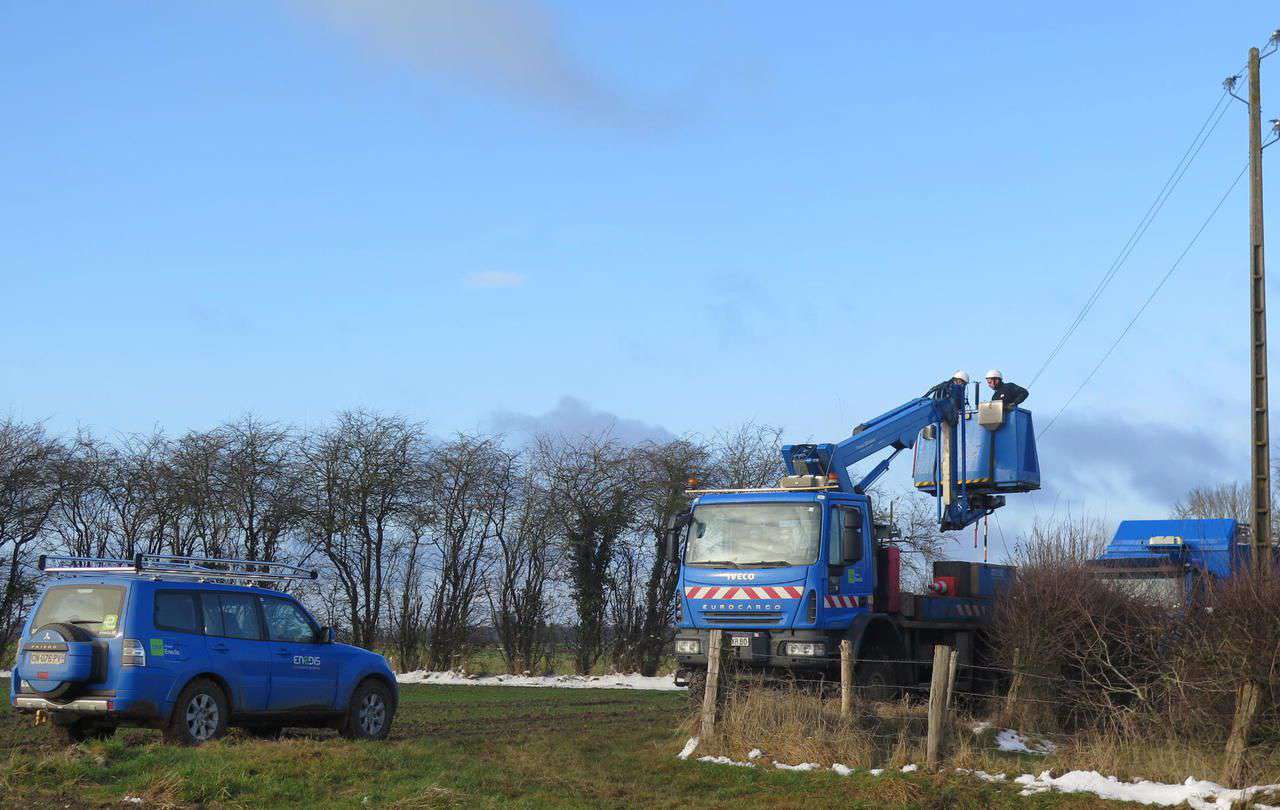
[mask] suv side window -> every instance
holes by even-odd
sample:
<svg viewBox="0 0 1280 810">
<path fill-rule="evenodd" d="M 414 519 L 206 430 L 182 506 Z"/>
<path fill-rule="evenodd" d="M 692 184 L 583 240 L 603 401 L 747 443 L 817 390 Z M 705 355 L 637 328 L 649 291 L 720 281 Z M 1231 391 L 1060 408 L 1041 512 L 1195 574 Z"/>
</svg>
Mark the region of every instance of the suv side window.
<svg viewBox="0 0 1280 810">
<path fill-rule="evenodd" d="M 256 598 L 253 594 L 223 592 L 216 595 L 221 604 L 222 636 L 243 639 L 262 640 L 263 636 Z"/>
<path fill-rule="evenodd" d="M 309 643 L 314 642 L 318 631 L 305 611 L 297 603 L 284 599 L 263 597 L 261 600 L 270 640 L 275 641 L 299 643 Z"/>
<path fill-rule="evenodd" d="M 220 601 L 217 593 L 207 591 L 202 594 L 201 601 L 205 634 L 213 636 L 225 636 L 223 624 Z"/>
<path fill-rule="evenodd" d="M 196 634 L 201 634 L 202 628 L 196 593 L 183 591 L 157 590 L 154 594 L 154 626 L 159 629 Z"/>
</svg>

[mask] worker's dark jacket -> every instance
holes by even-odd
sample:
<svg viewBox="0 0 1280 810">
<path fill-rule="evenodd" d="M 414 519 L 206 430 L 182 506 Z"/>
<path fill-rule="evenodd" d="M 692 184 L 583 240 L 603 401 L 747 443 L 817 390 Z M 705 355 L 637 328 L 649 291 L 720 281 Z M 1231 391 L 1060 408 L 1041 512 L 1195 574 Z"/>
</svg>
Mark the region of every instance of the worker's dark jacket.
<svg viewBox="0 0 1280 810">
<path fill-rule="evenodd" d="M 1002 382 L 999 386 L 993 390 L 991 397 L 992 401 L 1004 401 L 1006 409 L 1016 407 L 1028 398 L 1029 392 L 1024 388 L 1013 383 L 1007 382 Z"/>
</svg>

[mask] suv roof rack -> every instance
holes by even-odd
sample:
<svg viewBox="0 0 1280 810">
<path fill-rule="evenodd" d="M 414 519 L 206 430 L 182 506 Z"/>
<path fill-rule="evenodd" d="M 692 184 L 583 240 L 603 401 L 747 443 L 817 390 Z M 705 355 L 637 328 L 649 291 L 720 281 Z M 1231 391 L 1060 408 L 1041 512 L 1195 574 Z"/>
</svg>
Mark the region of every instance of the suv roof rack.
<svg viewBox="0 0 1280 810">
<path fill-rule="evenodd" d="M 284 563 L 236 559 L 138 553 L 132 559 L 57 555 L 39 555 L 38 570 L 51 574 L 96 574 L 111 573 L 144 576 L 185 578 L 216 581 L 245 582 L 315 580 L 319 573 L 315 570 Z"/>
</svg>

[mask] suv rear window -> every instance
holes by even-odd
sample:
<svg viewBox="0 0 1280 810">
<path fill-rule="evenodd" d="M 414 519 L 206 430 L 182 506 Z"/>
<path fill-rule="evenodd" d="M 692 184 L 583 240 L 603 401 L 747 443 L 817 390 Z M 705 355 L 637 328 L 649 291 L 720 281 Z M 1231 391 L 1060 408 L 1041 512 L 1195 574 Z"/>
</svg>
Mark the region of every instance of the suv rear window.
<svg viewBox="0 0 1280 810">
<path fill-rule="evenodd" d="M 32 630 L 49 623 L 67 623 L 79 626 L 99 636 L 114 636 L 119 632 L 121 608 L 123 603 L 124 588 L 116 586 L 90 585 L 68 585 L 49 588 L 44 597 L 32 623 Z"/>
</svg>

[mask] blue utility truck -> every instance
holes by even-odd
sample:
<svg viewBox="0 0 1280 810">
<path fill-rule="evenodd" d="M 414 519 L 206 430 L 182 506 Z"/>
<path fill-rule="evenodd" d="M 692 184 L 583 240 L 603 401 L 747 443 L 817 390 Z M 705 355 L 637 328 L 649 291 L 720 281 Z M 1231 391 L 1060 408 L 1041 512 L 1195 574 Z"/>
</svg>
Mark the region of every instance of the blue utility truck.
<svg viewBox="0 0 1280 810">
<path fill-rule="evenodd" d="M 1129 520 L 1121 522 L 1104 552 L 1089 564 L 1095 574 L 1110 581 L 1127 591 L 1175 608 L 1193 605 L 1200 599 L 1206 586 L 1213 581 L 1227 579 L 1248 569 L 1252 554 L 1247 526 L 1231 519 L 1171 519 L 1167 520 Z"/>
<path fill-rule="evenodd" d="M 679 667 L 675 679 L 697 691 L 705 675 L 710 630 L 720 628 L 734 666 L 772 673 L 833 674 L 838 671 L 840 641 L 850 640 L 855 656 L 855 679 L 878 696 L 889 696 L 897 686 L 916 682 L 923 673 L 911 661 L 930 660 L 934 644 L 953 645 L 965 665 L 981 658 L 981 628 L 990 621 L 994 595 L 1013 573 L 1007 566 L 957 561 L 936 562 L 928 595 L 907 594 L 901 590 L 899 552 L 875 523 L 868 489 L 902 450 L 914 450 L 913 478 L 917 489 L 936 497 L 939 528 L 952 531 L 972 525 L 1005 504 L 1005 495 L 1039 489 L 1040 479 L 1031 412 L 994 402 L 968 408 L 963 385 L 947 381 L 931 388 L 927 393 L 856 427 L 851 437 L 837 444 L 788 445 L 782 448 L 787 474 L 775 489 L 691 491 L 693 508 L 673 524 L 668 539 L 671 559 L 680 561 L 680 620 L 674 643 Z M 852 480 L 850 467 L 884 451 L 890 453 L 859 480 Z"/>
<path fill-rule="evenodd" d="M 389 732 L 398 698 L 396 678 L 381 655 L 334 641 L 331 628 L 320 626 L 293 596 L 257 585 L 315 579 L 316 572 L 278 563 L 141 554 L 130 560 L 42 556 L 38 566 L 50 577 L 24 626 L 11 676 L 10 701 L 16 711 L 37 714 L 67 743 L 111 736 L 121 724 L 159 728 L 170 741 L 194 746 L 217 738 L 232 724 L 260 737 L 276 737 L 283 726 L 328 726 L 353 739 L 384 739 Z"/>
</svg>

